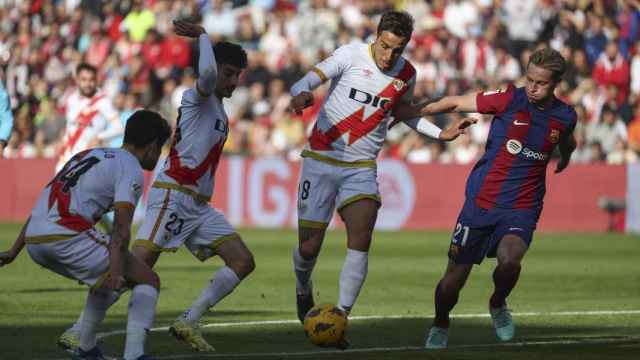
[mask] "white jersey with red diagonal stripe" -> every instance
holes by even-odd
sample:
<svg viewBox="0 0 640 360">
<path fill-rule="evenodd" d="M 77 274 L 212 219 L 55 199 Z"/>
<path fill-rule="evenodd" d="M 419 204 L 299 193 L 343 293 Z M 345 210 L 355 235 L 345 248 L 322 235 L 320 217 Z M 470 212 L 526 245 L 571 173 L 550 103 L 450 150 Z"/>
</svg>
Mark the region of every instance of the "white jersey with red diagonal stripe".
<svg viewBox="0 0 640 360">
<path fill-rule="evenodd" d="M 105 94 L 98 92 L 92 97 L 86 97 L 76 90 L 70 94 L 65 103 L 66 113 L 66 124 L 59 161 L 56 169 L 59 170 L 72 156 L 81 151 L 85 150 L 91 145 L 90 142 L 101 132 L 106 130 L 109 125 L 109 119 L 118 116 L 118 114 L 111 101 Z"/>
<path fill-rule="evenodd" d="M 41 193 L 31 214 L 31 218 L 26 231 L 26 237 L 61 235 L 73 235 L 92 228 L 95 223 L 107 212 L 114 207 L 122 205 L 135 207 L 141 194 L 144 183 L 143 170 L 137 158 L 128 151 L 121 148 L 95 148 L 78 153 L 71 159 L 45 188 Z"/>
<path fill-rule="evenodd" d="M 174 136 L 169 156 L 165 162 L 163 170 L 157 177 L 156 182 L 167 182 L 176 184 L 194 191 L 199 194 L 209 196 L 213 194 L 215 172 L 228 134 L 228 119 L 222 103 L 215 95 L 204 97 L 200 96 L 194 88 L 186 90 L 183 94 Z"/>
<path fill-rule="evenodd" d="M 373 58 L 369 44 L 358 43 L 346 45 L 339 48 L 328 58 L 315 66 L 314 70 L 322 80 L 331 79 L 330 90 L 320 110 L 306 149 L 341 161 L 374 160 L 382 147 L 386 134 L 390 111 L 400 100 L 407 101 L 412 98 L 415 81 L 415 69 L 407 60 L 401 57 L 390 71 L 384 72 L 378 68 Z"/>
</svg>

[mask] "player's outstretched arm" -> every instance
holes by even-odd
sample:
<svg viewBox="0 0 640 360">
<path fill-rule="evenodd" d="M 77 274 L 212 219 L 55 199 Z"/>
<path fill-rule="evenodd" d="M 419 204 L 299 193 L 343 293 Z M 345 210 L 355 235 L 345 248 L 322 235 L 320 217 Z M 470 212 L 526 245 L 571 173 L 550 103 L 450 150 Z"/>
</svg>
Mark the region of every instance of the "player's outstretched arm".
<svg viewBox="0 0 640 360">
<path fill-rule="evenodd" d="M 441 129 L 430 121 L 424 118 L 413 119 L 405 121 L 406 125 L 413 129 L 417 132 L 428 137 L 439 140 L 448 141 L 454 140 L 459 136 L 466 133 L 466 128 L 477 122 L 477 119 L 470 117 L 460 119 L 451 124 L 444 130 Z M 395 121 L 391 126 L 395 125 Z"/>
<path fill-rule="evenodd" d="M 109 247 L 110 265 L 110 272 L 109 276 L 105 281 L 104 286 L 109 289 L 114 290 L 122 288 L 125 284 L 124 276 L 125 270 L 126 257 L 128 250 L 131 235 L 130 234 L 132 221 L 135 208 L 132 203 L 130 206 L 121 205 L 116 207 L 114 213 L 114 223 L 112 237 Z"/>
<path fill-rule="evenodd" d="M 213 49 L 208 35 L 202 26 L 182 20 L 173 20 L 174 30 L 177 35 L 193 38 L 198 38 L 199 44 L 199 50 L 198 69 L 199 75 L 196 84 L 196 88 L 199 94 L 204 97 L 208 97 L 212 95 L 215 88 L 217 76 L 217 65 Z"/>
<path fill-rule="evenodd" d="M 420 115 L 423 116 L 434 115 L 444 113 L 460 112 L 469 113 L 478 112 L 476 102 L 476 94 L 474 93 L 460 96 L 450 96 L 444 97 L 436 101 L 428 103 L 420 109 Z"/>
<path fill-rule="evenodd" d="M 0 267 L 9 264 L 14 261 L 14 260 L 19 254 L 25 246 L 25 235 L 26 229 L 30 221 L 30 216 L 23 226 L 20 233 L 11 249 L 4 252 L 0 252 Z"/>
<path fill-rule="evenodd" d="M 569 164 L 571 156 L 576 147 L 576 141 L 574 136 L 571 134 L 563 138 L 559 144 L 559 150 L 561 157 L 558 163 L 556 168 L 555 173 L 559 173 L 563 171 Z"/>
<path fill-rule="evenodd" d="M 310 71 L 301 79 L 294 84 L 292 86 L 290 90 L 292 97 L 289 107 L 289 111 L 293 112 L 298 115 L 301 115 L 303 110 L 314 104 L 314 99 L 312 91 L 323 83 L 323 82 L 319 75 L 315 71 Z"/>
<path fill-rule="evenodd" d="M 415 104 L 401 103 L 394 107 L 393 112 L 395 119 L 388 128 L 391 128 L 401 121 L 407 122 L 410 121 L 417 121 L 416 119 L 424 116 L 433 115 L 444 113 L 461 112 L 478 112 L 476 102 L 476 94 L 471 94 L 460 96 L 449 96 L 434 100 L 426 100 Z"/>
</svg>

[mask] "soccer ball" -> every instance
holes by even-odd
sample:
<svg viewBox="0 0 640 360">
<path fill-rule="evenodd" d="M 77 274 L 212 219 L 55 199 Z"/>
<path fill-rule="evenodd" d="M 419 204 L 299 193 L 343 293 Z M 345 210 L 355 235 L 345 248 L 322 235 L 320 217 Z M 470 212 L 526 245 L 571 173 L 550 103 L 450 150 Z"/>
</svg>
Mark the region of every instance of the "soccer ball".
<svg viewBox="0 0 640 360">
<path fill-rule="evenodd" d="M 315 306 L 308 311 L 304 319 L 304 327 L 305 333 L 312 344 L 323 347 L 335 347 L 340 343 L 344 336 L 347 325 L 347 317 L 344 311 L 332 304 L 324 304 Z"/>
</svg>

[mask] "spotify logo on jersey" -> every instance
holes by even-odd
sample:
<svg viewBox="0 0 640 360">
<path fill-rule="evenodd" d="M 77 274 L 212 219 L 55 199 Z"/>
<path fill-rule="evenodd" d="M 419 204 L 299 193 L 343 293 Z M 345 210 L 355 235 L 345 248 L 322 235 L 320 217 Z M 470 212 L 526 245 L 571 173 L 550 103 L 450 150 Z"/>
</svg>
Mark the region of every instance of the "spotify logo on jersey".
<svg viewBox="0 0 640 360">
<path fill-rule="evenodd" d="M 507 151 L 511 154 L 515 155 L 519 154 L 522 150 L 522 145 L 520 141 L 513 139 L 511 139 L 507 141 L 506 145 Z"/>
</svg>

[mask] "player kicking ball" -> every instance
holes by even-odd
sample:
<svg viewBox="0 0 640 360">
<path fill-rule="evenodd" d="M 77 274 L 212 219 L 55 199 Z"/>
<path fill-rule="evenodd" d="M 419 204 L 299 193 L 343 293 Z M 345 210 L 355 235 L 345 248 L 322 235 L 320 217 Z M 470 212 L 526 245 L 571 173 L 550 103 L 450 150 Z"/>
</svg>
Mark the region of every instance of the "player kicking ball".
<svg viewBox="0 0 640 360">
<path fill-rule="evenodd" d="M 311 275 L 317 261 L 326 230 L 336 208 L 346 226 L 347 234 L 347 252 L 340 276 L 338 307 L 349 315 L 368 273 L 368 253 L 379 208 L 381 204 L 377 180 L 376 159 L 385 139 L 388 125 L 394 111 L 412 105 L 416 72 L 413 66 L 401 56 L 413 32 L 413 19 L 407 12 L 391 11 L 383 15 L 378 25 L 376 41 L 371 44 L 357 43 L 341 46 L 328 58 L 318 64 L 291 88 L 292 98 L 290 106 L 294 112 L 299 113 L 314 102 L 312 91 L 326 81 L 331 81 L 331 87 L 319 113 L 308 143 L 302 153 L 303 161 L 298 193 L 298 211 L 299 243 L 292 252 L 296 280 L 297 317 L 303 322 L 305 315 L 314 305 Z M 417 117 L 407 123 L 417 131 L 432 138 L 448 141 L 456 139 L 476 119 L 461 119 L 442 131 L 432 123 Z M 338 347 L 345 348 L 347 344 L 345 339 Z"/>
<path fill-rule="evenodd" d="M 133 214 L 144 184 L 143 170 L 154 170 L 163 145 L 172 133 L 169 125 L 159 114 L 141 109 L 132 115 L 126 124 L 123 147 L 119 148 L 96 148 L 80 152 L 71 158 L 44 189 L 14 245 L 9 251 L 0 253 L 0 266 L 11 263 L 26 245 L 28 253 L 36 263 L 58 274 L 91 286 L 79 327 L 80 333 L 78 349 L 74 355 L 74 359 L 97 360 L 105 359 L 97 345 L 96 332 L 103 320 L 110 304 L 123 288 L 128 287 L 132 289 L 129 305 L 124 360 L 151 360 L 144 353 L 144 346 L 147 334 L 153 322 L 160 285 L 158 275 L 144 263 L 128 251 Z M 111 236 L 99 232 L 94 226 L 104 213 L 115 208 L 114 230 Z"/>
<path fill-rule="evenodd" d="M 239 45 L 223 42 L 216 43 L 214 50 L 207 34 L 201 26 L 180 20 L 173 23 L 177 35 L 199 39 L 198 78 L 195 87 L 185 91 L 182 98 L 170 153 L 162 170 L 151 186 L 145 219 L 138 231 L 132 252 L 152 268 L 162 252 L 175 252 L 182 244 L 201 262 L 218 255 L 225 263 L 215 274 L 189 308 L 170 325 L 169 332 L 179 340 L 185 342 L 195 351 L 214 351 L 214 347 L 205 340 L 200 331 L 199 321 L 206 312 L 233 291 L 255 268 L 253 256 L 233 227 L 220 212 L 209 205 L 213 193 L 215 172 L 228 134 L 228 120 L 222 101 L 231 96 L 237 85 L 240 74 L 247 64 L 247 55 Z M 78 323 L 83 318 L 82 314 L 79 321 L 62 335 L 59 342 L 73 348 Z"/>
<path fill-rule="evenodd" d="M 567 167 L 575 145 L 573 133 L 578 118 L 573 107 L 556 98 L 553 92 L 565 72 L 566 62 L 557 51 L 547 48 L 533 52 L 528 62 L 525 87 L 517 88 L 510 84 L 507 89 L 462 96 L 450 96 L 429 104 L 415 112 L 409 112 L 404 116 L 431 115 L 446 112 L 476 112 L 494 115 L 484 155 L 476 164 L 468 177 L 465 202 L 456 223 L 448 253 L 449 261 L 446 272 L 435 288 L 435 318 L 426 341 L 426 348 L 446 348 L 448 339 L 449 314 L 457 302 L 459 294 L 474 264 L 480 264 L 485 257 L 497 257 L 497 265 L 493 273 L 494 291 L 489 302 L 489 310 L 498 338 L 503 341 L 510 341 L 515 335 L 515 327 L 505 300 L 516 285 L 521 269 L 521 261 L 529 247 L 542 209 L 545 190 L 546 168 L 554 150 L 558 145 L 561 157 L 554 172 L 559 173 Z"/>
</svg>

